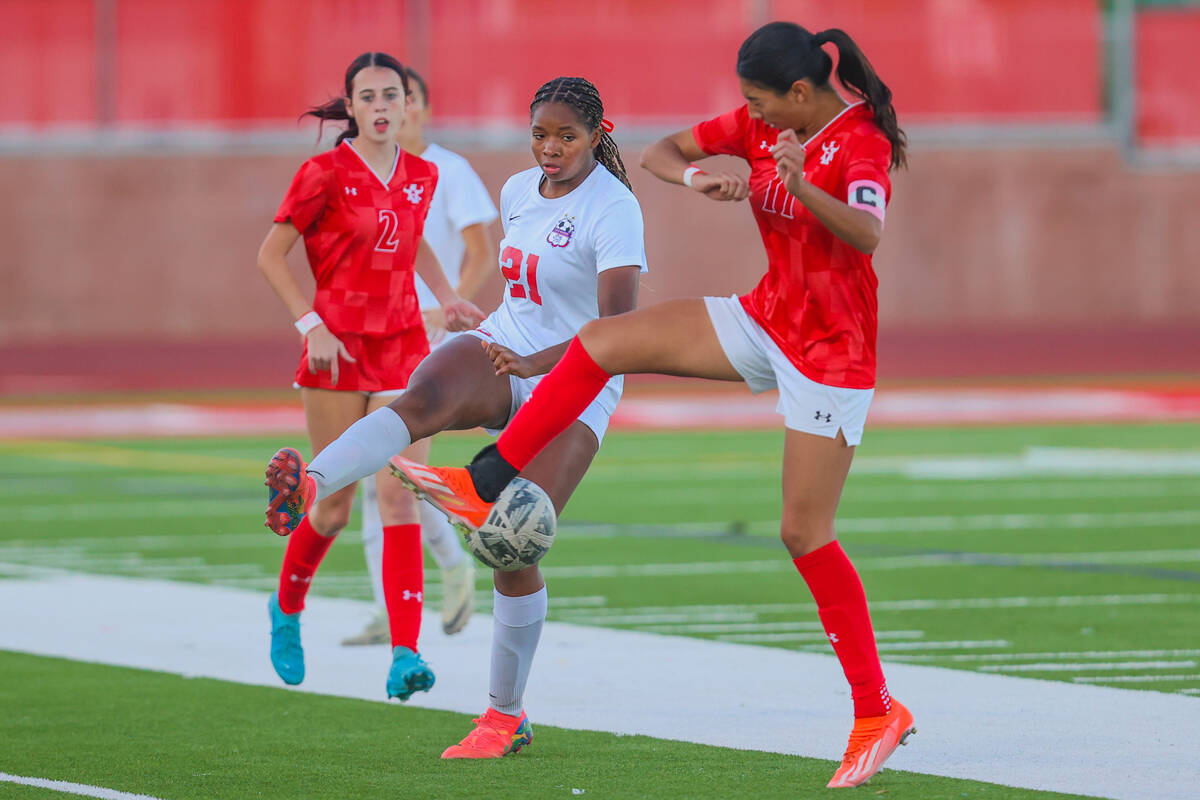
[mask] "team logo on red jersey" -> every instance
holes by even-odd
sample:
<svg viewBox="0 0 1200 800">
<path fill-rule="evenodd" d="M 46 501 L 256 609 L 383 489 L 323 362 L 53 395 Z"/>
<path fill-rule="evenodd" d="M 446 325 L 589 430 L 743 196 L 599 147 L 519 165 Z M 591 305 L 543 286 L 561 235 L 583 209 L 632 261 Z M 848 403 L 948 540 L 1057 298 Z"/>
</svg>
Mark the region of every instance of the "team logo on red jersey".
<svg viewBox="0 0 1200 800">
<path fill-rule="evenodd" d="M 839 144 L 836 142 L 830 141 L 832 142 L 827 142 L 822 145 L 822 155 L 820 159 L 820 165 L 830 165 L 834 156 L 839 148 Z"/>
<path fill-rule="evenodd" d="M 547 242 L 554 247 L 568 247 L 575 229 L 573 216 L 565 215 L 559 219 L 552 231 L 547 235 Z"/>
<path fill-rule="evenodd" d="M 415 183 L 413 183 L 403 187 L 403 191 L 410 203 L 417 204 L 421 201 L 425 187 Z"/>
</svg>

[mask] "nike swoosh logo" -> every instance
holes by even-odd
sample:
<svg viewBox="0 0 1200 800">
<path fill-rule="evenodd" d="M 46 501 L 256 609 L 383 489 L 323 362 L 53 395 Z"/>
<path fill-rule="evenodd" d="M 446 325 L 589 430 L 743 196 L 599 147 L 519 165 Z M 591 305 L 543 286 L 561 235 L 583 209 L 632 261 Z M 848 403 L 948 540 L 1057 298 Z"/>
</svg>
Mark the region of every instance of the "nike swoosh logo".
<svg viewBox="0 0 1200 800">
<path fill-rule="evenodd" d="M 510 216 L 508 219 L 510 222 L 517 219 L 521 216 L 519 213 L 518 215 Z"/>
</svg>

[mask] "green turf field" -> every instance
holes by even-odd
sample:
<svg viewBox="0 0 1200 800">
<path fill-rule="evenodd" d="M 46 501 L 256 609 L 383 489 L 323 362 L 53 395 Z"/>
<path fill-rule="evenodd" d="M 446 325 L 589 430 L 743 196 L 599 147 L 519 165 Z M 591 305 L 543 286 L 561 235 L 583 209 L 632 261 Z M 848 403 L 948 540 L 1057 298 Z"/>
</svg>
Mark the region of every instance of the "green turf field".
<svg viewBox="0 0 1200 800">
<path fill-rule="evenodd" d="M 1070 682 L 1196 695 L 1200 689 L 1200 513 L 1200 424 L 877 430 L 861 446 L 838 516 L 842 541 L 863 574 L 884 659 Z M 572 788 L 587 788 L 587 796 L 794 796 L 798 786 L 816 792 L 831 770 L 828 762 L 602 734 L 559 731 L 503 764 L 450 772 L 433 756 L 465 730 L 462 715 L 310 696 L 10 654 L 0 656 L 0 707 L 19 711 L 0 715 L 0 772 L 71 780 L 166 797 L 481 796 L 508 776 L 537 796 L 570 796 Z M 558 542 L 543 564 L 553 594 L 552 620 L 829 652 L 806 590 L 778 543 L 780 432 L 613 433 L 562 520 Z M 284 543 L 261 526 L 263 462 L 287 438 L 0 442 L 0 564 L 215 583 L 267 591 L 274 583 Z M 864 790 L 892 797 L 1041 797 L 1045 794 L 887 771 Z M 325 559 L 313 593 L 366 599 L 370 593 L 357 539 L 349 531 Z M 297 748 L 282 747 L 268 721 L 284 712 L 316 719 Z M 484 439 L 453 435 L 435 443 L 435 461 L 461 463 Z M 43 797 L 53 793 L 0 783 L 0 797 Z M 436 570 L 430 570 L 430 597 L 437 598 Z"/>
</svg>

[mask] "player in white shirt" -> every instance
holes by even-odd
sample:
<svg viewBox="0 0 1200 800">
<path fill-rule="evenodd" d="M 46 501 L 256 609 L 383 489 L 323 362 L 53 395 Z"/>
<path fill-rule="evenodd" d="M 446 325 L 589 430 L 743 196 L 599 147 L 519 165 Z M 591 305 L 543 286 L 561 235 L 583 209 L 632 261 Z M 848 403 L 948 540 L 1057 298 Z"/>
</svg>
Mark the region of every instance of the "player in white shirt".
<svg viewBox="0 0 1200 800">
<path fill-rule="evenodd" d="M 425 143 L 424 129 L 432 117 L 425 80 L 412 69 L 406 68 L 410 95 L 405 120 L 397 136 L 397 143 L 406 151 L 438 166 L 438 180 L 425 223 L 423 237 L 433 250 L 450 283 L 464 299 L 475 300 L 496 262 L 496 253 L 488 228 L 498 213 L 485 186 L 466 159 L 434 143 Z M 441 570 L 443 592 L 441 617 L 444 633 L 453 634 L 463 630 L 474 610 L 475 562 L 467 557 L 452 526 L 442 514 L 427 503 L 419 503 L 422 540 Z M 362 632 L 342 640 L 344 645 L 380 644 L 390 641 L 382 578 L 383 530 L 373 475 L 363 479 L 362 538 L 377 611 Z M 425 283 L 417 275 L 415 283 L 431 346 L 435 347 L 447 338 L 440 306 Z"/>
<path fill-rule="evenodd" d="M 473 332 L 450 340 L 431 353 L 413 373 L 406 391 L 388 406 L 356 422 L 307 465 L 277 455 L 268 471 L 268 485 L 283 495 L 280 507 L 304 510 L 319 499 L 379 469 L 413 442 L 447 429 L 503 428 L 544 374 L 557 363 L 580 326 L 593 319 L 634 309 L 640 273 L 646 270 L 641 209 L 630 188 L 596 88 L 583 78 L 557 78 L 539 88 L 531 105 L 532 152 L 538 166 L 509 178 L 501 192 L 501 219 L 505 232 L 499 260 L 506 283 L 503 304 Z M 443 753 L 443 758 L 492 758 L 516 751 L 529 742 L 533 734 L 523 708 L 523 694 L 549 603 L 542 574 L 536 565 L 516 572 L 494 572 L 494 618 L 489 707 L 466 738 Z M 596 454 L 622 389 L 615 378 L 574 422 L 535 458 L 522 474 L 544 488 L 560 514 Z"/>
</svg>

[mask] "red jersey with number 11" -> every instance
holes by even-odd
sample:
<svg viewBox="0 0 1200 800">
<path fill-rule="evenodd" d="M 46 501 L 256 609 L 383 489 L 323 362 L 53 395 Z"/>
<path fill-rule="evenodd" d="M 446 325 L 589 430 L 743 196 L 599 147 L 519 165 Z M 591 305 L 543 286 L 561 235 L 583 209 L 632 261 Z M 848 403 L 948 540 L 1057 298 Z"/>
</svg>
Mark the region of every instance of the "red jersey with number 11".
<svg viewBox="0 0 1200 800">
<path fill-rule="evenodd" d="M 838 238 L 782 186 L 770 149 L 780 131 L 750 117 L 746 106 L 693 127 L 695 142 L 708 154 L 728 154 L 746 159 L 751 166 L 749 200 L 767 251 L 768 271 L 751 293 L 741 298 L 747 313 L 762 326 L 801 373 L 817 382 L 831 386 L 865 389 L 875 385 L 877 312 L 877 280 L 870 257 Z M 872 213 L 882 221 L 891 188 L 888 173 L 892 148 L 866 104 L 850 105 L 805 144 L 805 180 L 839 200 Z"/>
<path fill-rule="evenodd" d="M 299 169 L 274 219 L 278 223 L 290 221 L 303 234 L 308 260 L 317 285 L 313 307 L 333 334 L 391 335 L 424 325 L 413 281 L 415 257 L 437 180 L 437 167 L 398 148 L 391 176 L 379 176 L 346 140 L 333 149 L 309 159 Z"/>
</svg>

